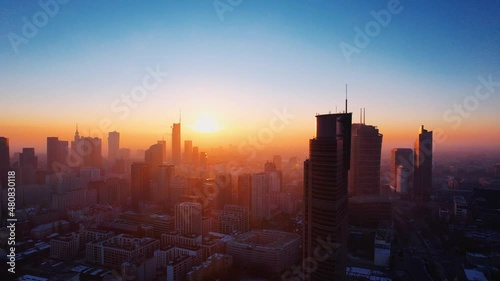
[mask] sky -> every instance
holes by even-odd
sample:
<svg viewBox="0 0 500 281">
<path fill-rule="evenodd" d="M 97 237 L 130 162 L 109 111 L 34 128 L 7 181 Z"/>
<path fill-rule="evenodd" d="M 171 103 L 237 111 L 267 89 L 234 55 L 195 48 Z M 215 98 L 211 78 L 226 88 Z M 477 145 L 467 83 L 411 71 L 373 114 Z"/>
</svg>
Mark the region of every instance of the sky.
<svg viewBox="0 0 500 281">
<path fill-rule="evenodd" d="M 377 126 L 383 135 L 384 150 L 396 147 L 412 147 L 420 125 L 439 133 L 434 149 L 443 150 L 461 147 L 500 149 L 500 125 L 498 121 L 500 104 L 500 1 L 353 1 L 323 1 L 319 0 L 283 1 L 218 0 L 156 1 L 14 1 L 0 0 L 0 135 L 10 138 L 11 153 L 28 146 L 45 153 L 46 136 L 56 136 L 64 140 L 72 140 L 77 122 L 81 134 L 107 138 L 107 132 L 115 130 L 121 132 L 121 146 L 144 150 L 161 138 L 170 139 L 171 123 L 182 121 L 182 140 L 191 139 L 194 146 L 207 147 L 234 145 L 256 142 L 259 147 L 288 149 L 300 156 L 307 156 L 308 140 L 315 135 L 315 114 L 344 111 L 345 88 L 348 83 L 349 112 L 353 112 L 353 120 L 359 123 L 359 108 L 366 108 L 366 123 Z"/>
</svg>

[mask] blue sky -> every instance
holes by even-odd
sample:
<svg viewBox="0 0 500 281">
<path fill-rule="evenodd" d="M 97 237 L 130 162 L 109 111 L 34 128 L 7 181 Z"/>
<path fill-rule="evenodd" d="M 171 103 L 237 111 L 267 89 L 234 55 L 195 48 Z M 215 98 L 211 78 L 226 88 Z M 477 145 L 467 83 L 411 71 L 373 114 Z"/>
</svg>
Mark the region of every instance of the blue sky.
<svg viewBox="0 0 500 281">
<path fill-rule="evenodd" d="M 286 106 L 296 117 L 288 131 L 314 133 L 314 114 L 327 112 L 343 105 L 345 83 L 349 83 L 349 100 L 356 122 L 360 107 L 367 107 L 367 123 L 377 125 L 385 136 L 384 142 L 402 145 L 413 138 L 421 122 L 431 129 L 440 127 L 451 134 L 450 144 L 458 144 L 463 133 L 481 129 L 477 124 L 498 117 L 500 87 L 465 120 L 459 129 L 451 129 L 450 123 L 443 120 L 443 112 L 473 93 L 480 76 L 492 75 L 494 81 L 500 81 L 500 1 L 400 1 L 401 13 L 391 15 L 391 21 L 357 54 L 353 54 L 349 63 L 338 46 L 343 42 L 353 45 L 356 27 L 364 30 L 367 23 L 374 20 L 371 13 L 387 9 L 389 1 L 243 1 L 225 13 L 222 21 L 214 7 L 214 2 L 229 5 L 229 1 L 191 1 L 71 1 L 59 5 L 59 11 L 25 44 L 20 44 L 16 54 L 9 38 L 14 34 L 21 36 L 25 18 L 33 23 L 33 16 L 43 10 L 37 1 L 0 1 L 0 105 L 0 132 L 26 145 L 30 144 L 15 129 L 48 127 L 49 133 L 55 134 L 77 122 L 90 129 L 106 116 L 112 116 L 117 130 L 127 132 L 131 136 L 146 135 L 144 145 L 162 134 L 176 118 L 181 107 L 189 136 L 189 123 L 194 123 L 200 114 L 211 115 L 227 130 L 241 123 L 246 130 L 243 135 L 258 131 L 269 119 L 274 109 Z M 110 109 L 112 102 L 138 84 L 144 76 L 148 67 L 158 67 L 171 75 L 130 113 L 126 120 L 117 119 Z M 494 143 L 500 136 L 491 133 L 485 138 Z M 500 124 L 494 129 L 500 133 Z"/>
</svg>

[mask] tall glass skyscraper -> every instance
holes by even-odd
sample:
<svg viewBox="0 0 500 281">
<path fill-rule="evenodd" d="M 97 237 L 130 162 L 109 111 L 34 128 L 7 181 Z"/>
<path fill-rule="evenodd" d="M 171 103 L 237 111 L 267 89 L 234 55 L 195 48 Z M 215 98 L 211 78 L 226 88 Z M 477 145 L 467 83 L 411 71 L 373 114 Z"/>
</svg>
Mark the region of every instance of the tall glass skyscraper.
<svg viewBox="0 0 500 281">
<path fill-rule="evenodd" d="M 348 195 L 348 173 L 350 165 L 351 135 L 351 127 L 352 113 L 333 114 L 317 115 L 317 129 L 316 138 L 310 140 L 310 158 L 304 162 L 304 220 L 303 253 L 304 266 L 303 273 L 310 280 L 318 281 L 325 280 L 345 281 L 346 275 L 347 245 L 348 233 L 347 211 Z"/>
</svg>

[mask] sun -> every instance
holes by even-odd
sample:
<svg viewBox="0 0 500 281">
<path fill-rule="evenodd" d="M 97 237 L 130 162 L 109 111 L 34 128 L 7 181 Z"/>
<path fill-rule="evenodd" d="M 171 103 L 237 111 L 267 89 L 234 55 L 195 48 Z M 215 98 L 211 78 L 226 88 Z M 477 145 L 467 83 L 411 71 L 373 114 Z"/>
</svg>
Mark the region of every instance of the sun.
<svg viewBox="0 0 500 281">
<path fill-rule="evenodd" d="M 212 133 L 220 130 L 220 127 L 214 119 L 210 116 L 202 116 L 197 119 L 197 120 L 193 127 L 196 131 L 203 133 Z"/>
</svg>

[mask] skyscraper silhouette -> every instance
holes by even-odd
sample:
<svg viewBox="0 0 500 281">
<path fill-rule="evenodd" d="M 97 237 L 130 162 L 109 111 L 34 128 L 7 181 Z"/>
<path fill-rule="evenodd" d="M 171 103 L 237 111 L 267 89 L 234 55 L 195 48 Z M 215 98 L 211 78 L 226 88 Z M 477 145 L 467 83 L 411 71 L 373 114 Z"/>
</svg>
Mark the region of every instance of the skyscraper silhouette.
<svg viewBox="0 0 500 281">
<path fill-rule="evenodd" d="M 303 268 L 303 273 L 311 280 L 317 281 L 324 280 L 333 280 L 340 281 L 345 280 L 346 271 L 347 249 L 348 229 L 347 214 L 348 172 L 350 165 L 351 135 L 351 127 L 352 113 L 333 114 L 317 115 L 317 129 L 316 138 L 310 139 L 310 158 L 304 162 L 304 224 L 303 247 L 303 261 L 311 259 L 320 251 L 328 253 L 327 257 L 322 256 L 321 260 L 317 260 L 317 268 Z M 333 244 L 337 246 L 334 252 L 327 248 Z"/>
<path fill-rule="evenodd" d="M 151 193 L 150 186 L 150 172 L 148 164 L 140 162 L 134 162 L 131 166 L 131 202 L 133 208 L 138 209 L 140 201 L 147 201 L 151 199 L 150 197 Z"/>
<path fill-rule="evenodd" d="M 0 184 L 3 188 L 7 188 L 7 174 L 10 168 L 10 160 L 9 143 L 9 139 L 4 137 L 0 137 Z"/>
<path fill-rule="evenodd" d="M 115 131 L 108 133 L 108 161 L 112 166 L 114 163 L 119 155 L 119 145 L 120 133 Z"/>
<path fill-rule="evenodd" d="M 172 130 L 172 164 L 177 165 L 181 164 L 181 123 L 173 123 Z"/>
<path fill-rule="evenodd" d="M 412 184 L 413 162 L 413 150 L 409 148 L 395 148 L 391 150 L 390 167 L 390 185 L 391 189 L 399 193 L 406 193 L 410 190 L 406 190 L 406 188 L 401 189 L 401 188 L 398 184 L 398 176 L 404 187 L 408 187 Z M 398 172 L 398 169 L 407 174 L 401 176 Z"/>
<path fill-rule="evenodd" d="M 414 145 L 414 173 L 413 177 L 414 181 L 413 186 L 413 198 L 417 200 L 429 200 L 430 198 L 432 187 L 432 163 L 433 159 L 432 155 L 433 145 L 433 136 L 432 131 L 427 131 L 422 124 L 420 129 Z"/>
<path fill-rule="evenodd" d="M 349 175 L 349 194 L 354 196 L 367 195 L 378 195 L 380 192 L 380 167 L 382 140 L 383 136 L 375 126 L 360 123 L 358 124 L 352 124 L 351 153 L 351 157 Z"/>
<path fill-rule="evenodd" d="M 66 165 L 66 159 L 68 152 L 68 141 L 62 141 L 57 138 L 59 137 L 47 137 L 47 165 L 46 169 L 50 172 L 57 172 L 62 166 Z"/>
</svg>

